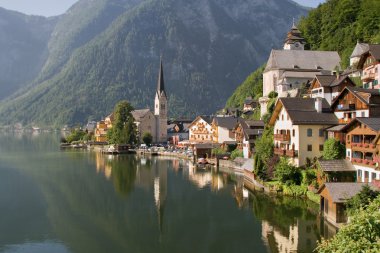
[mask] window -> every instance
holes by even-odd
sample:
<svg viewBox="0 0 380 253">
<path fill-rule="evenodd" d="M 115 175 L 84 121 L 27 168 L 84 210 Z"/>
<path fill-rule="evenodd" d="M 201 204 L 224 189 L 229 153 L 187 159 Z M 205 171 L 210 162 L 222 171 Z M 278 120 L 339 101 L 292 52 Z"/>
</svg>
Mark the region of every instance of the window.
<svg viewBox="0 0 380 253">
<path fill-rule="evenodd" d="M 312 137 L 312 129 L 308 128 L 310 129 L 307 129 L 307 135 L 308 137 Z"/>
<path fill-rule="evenodd" d="M 281 116 L 282 120 L 284 120 L 284 115 Z"/>
<path fill-rule="evenodd" d="M 324 130 L 323 129 L 319 129 L 319 137 L 323 137 L 324 135 Z"/>
<path fill-rule="evenodd" d="M 307 146 L 307 151 L 312 151 L 312 145 L 310 144 L 308 145 Z"/>
<path fill-rule="evenodd" d="M 358 177 L 361 178 L 362 178 L 362 170 L 358 170 Z"/>
<path fill-rule="evenodd" d="M 351 157 L 350 151 L 348 149 L 347 153 L 347 157 Z"/>
<path fill-rule="evenodd" d="M 365 112 L 363 110 L 361 113 L 361 117 L 365 117 Z"/>
<path fill-rule="evenodd" d="M 328 214 L 329 207 L 328 206 L 328 200 L 326 199 L 324 199 L 324 204 L 325 208 L 324 212 L 327 214 Z"/>
<path fill-rule="evenodd" d="M 376 180 L 376 173 L 372 172 L 372 181 L 375 180 Z"/>
<path fill-rule="evenodd" d="M 321 143 L 319 146 L 319 151 L 323 151 L 324 147 L 323 143 L 322 145 Z"/>
<path fill-rule="evenodd" d="M 292 136 L 295 137 L 295 130 L 293 128 L 292 132 Z"/>
<path fill-rule="evenodd" d="M 369 179 L 369 172 L 367 171 L 365 171 L 364 176 L 365 179 Z"/>
</svg>

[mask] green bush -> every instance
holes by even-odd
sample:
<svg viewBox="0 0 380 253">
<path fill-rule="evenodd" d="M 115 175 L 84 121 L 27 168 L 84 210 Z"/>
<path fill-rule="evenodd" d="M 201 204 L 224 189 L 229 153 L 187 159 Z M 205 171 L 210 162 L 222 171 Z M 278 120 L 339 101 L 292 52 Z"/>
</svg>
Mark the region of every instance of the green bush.
<svg viewBox="0 0 380 253">
<path fill-rule="evenodd" d="M 66 137 L 66 141 L 69 143 L 71 143 L 75 141 L 79 141 L 84 139 L 83 138 L 86 136 L 86 132 L 83 132 L 85 131 L 78 129 L 76 129 L 72 131 L 70 135 Z"/>
<path fill-rule="evenodd" d="M 274 171 L 275 176 L 280 182 L 285 184 L 288 185 L 293 185 L 291 184 L 299 185 L 301 184 L 302 176 L 300 169 L 294 166 L 289 164 L 289 162 L 286 158 L 282 157 L 281 157 L 280 161 L 275 167 L 275 173 Z"/>
<path fill-rule="evenodd" d="M 324 159 L 328 160 L 339 159 L 343 159 L 345 156 L 345 151 L 346 153 L 345 147 L 344 145 L 339 142 L 339 141 L 332 138 L 330 139 L 329 139 L 324 143 L 324 147 L 323 152 L 322 154 Z"/>
<path fill-rule="evenodd" d="M 286 195 L 299 197 L 304 196 L 306 195 L 308 191 L 306 186 L 294 185 L 294 184 L 292 185 L 284 185 L 283 188 L 283 194 Z"/>
<path fill-rule="evenodd" d="M 212 152 L 212 155 L 221 155 L 226 153 L 226 151 L 219 147 L 217 148 L 213 148 L 211 152 Z"/>
<path fill-rule="evenodd" d="M 314 184 L 316 181 L 317 176 L 317 172 L 316 169 L 308 169 L 303 171 L 302 172 L 302 184 L 308 186 Z"/>
<path fill-rule="evenodd" d="M 238 157 L 244 157 L 243 152 L 242 150 L 236 149 L 233 151 L 232 150 L 231 156 L 231 160 L 233 160 L 237 158 Z"/>
</svg>

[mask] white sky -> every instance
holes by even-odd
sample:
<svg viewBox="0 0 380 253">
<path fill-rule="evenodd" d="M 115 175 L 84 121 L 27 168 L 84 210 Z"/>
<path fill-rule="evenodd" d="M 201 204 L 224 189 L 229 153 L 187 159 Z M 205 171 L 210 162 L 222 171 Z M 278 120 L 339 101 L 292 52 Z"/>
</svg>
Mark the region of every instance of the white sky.
<svg viewBox="0 0 380 253">
<path fill-rule="evenodd" d="M 27 14 L 39 15 L 48 16 L 52 16 L 62 14 L 76 2 L 79 0 L 0 0 L 0 6 L 7 9 L 14 10 Z M 326 0 L 293 0 L 305 6 L 316 7 L 320 3 Z"/>
</svg>

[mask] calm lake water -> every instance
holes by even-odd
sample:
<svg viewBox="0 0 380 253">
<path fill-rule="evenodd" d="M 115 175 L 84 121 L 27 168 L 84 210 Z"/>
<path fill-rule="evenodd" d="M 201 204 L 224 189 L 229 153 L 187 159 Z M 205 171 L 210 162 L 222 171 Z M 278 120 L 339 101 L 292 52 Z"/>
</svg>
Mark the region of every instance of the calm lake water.
<svg viewBox="0 0 380 253">
<path fill-rule="evenodd" d="M 0 252 L 56 253 L 155 252 L 230 252 L 312 252 L 316 245 L 316 241 L 326 229 L 317 214 L 318 207 L 314 204 L 303 200 L 281 197 L 269 197 L 260 193 L 249 193 L 244 190 L 241 176 L 225 172 L 213 172 L 209 170 L 197 169 L 185 161 L 167 158 L 142 159 L 134 156 L 110 156 L 88 151 L 60 151 L 59 146 L 59 135 L 42 133 L 37 135 L 0 133 Z"/>
</svg>

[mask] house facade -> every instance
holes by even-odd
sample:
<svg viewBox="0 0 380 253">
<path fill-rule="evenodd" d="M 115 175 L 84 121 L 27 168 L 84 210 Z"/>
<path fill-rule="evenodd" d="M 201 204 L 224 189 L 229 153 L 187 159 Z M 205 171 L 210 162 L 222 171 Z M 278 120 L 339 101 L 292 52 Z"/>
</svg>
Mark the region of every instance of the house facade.
<svg viewBox="0 0 380 253">
<path fill-rule="evenodd" d="M 352 120 L 357 117 L 380 117 L 380 94 L 378 90 L 370 89 L 366 89 L 346 86 L 333 102 L 331 107 L 339 121 L 340 124 L 348 124 Z"/>
<path fill-rule="evenodd" d="M 355 83 L 347 76 L 331 75 L 316 75 L 312 81 L 309 89 L 310 97 L 314 98 L 318 97 L 325 98 L 327 102 L 331 105 L 333 100 L 335 99 L 346 86 L 355 87 Z"/>
<path fill-rule="evenodd" d="M 221 144 L 236 144 L 236 142 L 234 130 L 239 120 L 239 118 L 233 117 L 214 117 L 212 122 L 213 140 L 213 141 L 218 143 Z"/>
<path fill-rule="evenodd" d="M 357 182 L 371 182 L 376 180 L 380 180 L 380 171 L 379 167 L 380 163 L 380 158 L 379 154 L 380 148 L 380 118 L 356 118 L 347 125 L 342 131 L 346 133 L 346 157 L 354 166 L 357 172 Z"/>
<path fill-rule="evenodd" d="M 139 139 L 142 140 L 142 138 L 145 133 L 149 133 L 152 135 L 153 139 L 154 142 L 158 142 L 158 138 L 157 133 L 155 130 L 157 128 L 155 115 L 149 110 L 151 109 L 139 109 L 141 110 L 136 110 L 132 111 L 132 114 L 135 120 L 135 122 L 137 129 Z"/>
<path fill-rule="evenodd" d="M 216 140 L 214 140 L 214 134 L 212 126 L 212 117 L 208 116 L 198 116 L 189 126 L 189 141 L 192 143 L 209 143 L 216 142 Z"/>
<path fill-rule="evenodd" d="M 292 164 L 299 167 L 307 164 L 307 160 L 311 160 L 320 157 L 326 137 L 324 129 L 332 126 L 338 123 L 337 119 L 330 109 L 326 100 L 321 98 L 279 98 L 277 102 L 269 124 L 274 127 L 274 154 L 281 156 L 287 156 Z"/>
<path fill-rule="evenodd" d="M 380 89 L 380 82 L 379 84 L 380 76 L 380 44 L 369 44 L 368 46 L 368 50 L 362 54 L 359 60 L 357 67 L 362 72 L 361 77 L 361 79 L 363 83 L 363 88 L 374 89 Z"/>
<path fill-rule="evenodd" d="M 261 136 L 264 130 L 264 123 L 263 121 L 255 120 L 249 120 L 239 119 L 239 121 L 234 130 L 236 143 L 237 143 L 237 148 L 243 151 L 244 158 L 249 159 L 247 158 L 251 158 L 254 152 L 254 144 L 257 138 Z"/>
</svg>

